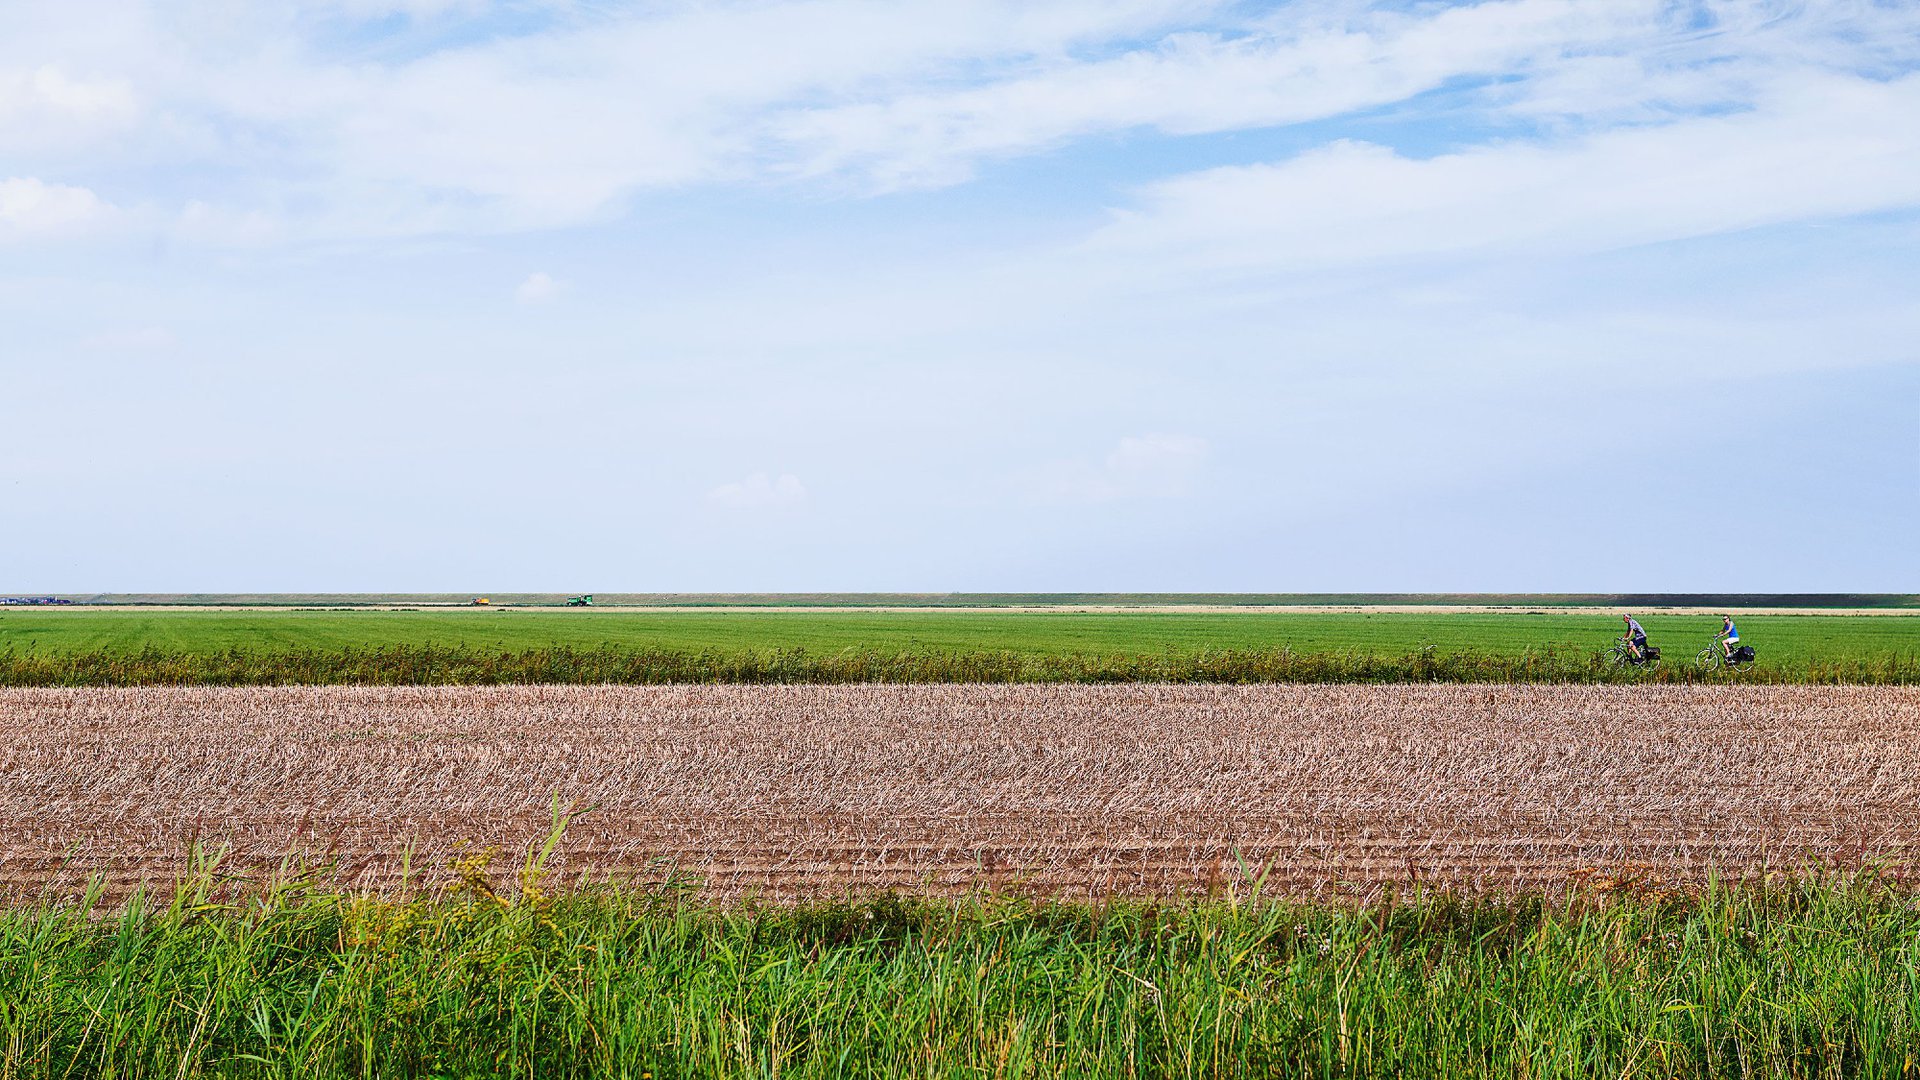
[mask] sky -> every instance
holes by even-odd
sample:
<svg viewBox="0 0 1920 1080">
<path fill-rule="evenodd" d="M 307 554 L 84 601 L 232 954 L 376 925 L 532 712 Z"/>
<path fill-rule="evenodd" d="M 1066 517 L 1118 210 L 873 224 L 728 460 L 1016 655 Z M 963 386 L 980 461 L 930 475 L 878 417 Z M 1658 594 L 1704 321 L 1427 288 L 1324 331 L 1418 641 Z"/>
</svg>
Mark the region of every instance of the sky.
<svg viewBox="0 0 1920 1080">
<path fill-rule="evenodd" d="M 636 591 L 1920 591 L 1920 5 L 1906 0 L 1489 0 L 1460 3 L 1161 0 L 514 0 L 0 0 L 0 591 Z"/>
</svg>

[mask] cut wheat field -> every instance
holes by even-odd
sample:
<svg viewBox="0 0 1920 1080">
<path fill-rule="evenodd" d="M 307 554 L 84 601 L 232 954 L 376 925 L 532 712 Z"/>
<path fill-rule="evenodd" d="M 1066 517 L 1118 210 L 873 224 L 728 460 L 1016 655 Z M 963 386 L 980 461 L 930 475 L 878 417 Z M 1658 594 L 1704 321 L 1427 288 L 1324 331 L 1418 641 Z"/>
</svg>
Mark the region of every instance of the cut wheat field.
<svg viewBox="0 0 1920 1080">
<path fill-rule="evenodd" d="M 391 891 L 444 878 L 449 859 L 496 847 L 502 874 L 551 831 L 555 806 L 574 810 L 553 864 L 574 880 L 676 880 L 716 898 L 1016 889 L 1065 897 L 1166 896 L 1241 887 L 1250 875 L 1287 894 L 1368 897 L 1390 883 L 1527 891 L 1609 880 L 1669 884 L 1863 865 L 1904 877 L 1920 864 L 1920 689 L 1898 687 L 1722 686 L 943 686 L 423 687 L 37 689 L 0 691 L 0 884 L 13 899 L 79 890 L 92 877 L 117 894 L 139 883 L 166 885 L 221 848 L 227 873 L 257 875 L 291 867 L 319 872 L 331 886 Z"/>
</svg>

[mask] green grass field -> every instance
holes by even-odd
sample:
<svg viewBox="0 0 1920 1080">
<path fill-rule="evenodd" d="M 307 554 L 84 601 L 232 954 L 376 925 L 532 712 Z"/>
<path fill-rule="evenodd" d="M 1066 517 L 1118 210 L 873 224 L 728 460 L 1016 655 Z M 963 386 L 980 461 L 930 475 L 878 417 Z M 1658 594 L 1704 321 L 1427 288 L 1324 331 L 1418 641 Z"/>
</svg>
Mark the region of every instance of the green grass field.
<svg viewBox="0 0 1920 1080">
<path fill-rule="evenodd" d="M 204 877 L 172 895 L 112 912 L 88 903 L 0 910 L 0 1077 L 186 1077 L 1156 1077 L 1160 1076 L 1527 1077 L 1912 1076 L 1920 1043 L 1920 920 L 1910 896 L 1868 879 L 1682 896 L 1638 894 L 1560 905 L 1537 898 L 1427 899 L 1357 908 L 1240 902 L 1057 904 L 1005 898 L 926 902 L 888 897 L 820 905 L 716 906 L 644 886 L 549 895 L 534 876 L 499 894 L 486 885 L 411 903 L 288 891 L 246 903 L 223 902 Z"/>
<path fill-rule="evenodd" d="M 756 612 L 536 611 L 523 610 L 146 612 L 69 610 L 0 610 L 0 651 L 61 655 L 142 650 L 204 654 L 238 648 L 259 651 L 421 645 L 512 651 L 549 648 L 742 652 L 800 648 L 819 655 L 848 649 L 883 652 L 1010 652 L 1032 656 L 1096 655 L 1289 648 L 1297 652 L 1361 652 L 1394 657 L 1431 645 L 1443 653 L 1468 650 L 1505 655 L 1552 650 L 1586 653 L 1605 648 L 1622 629 L 1618 620 L 1604 615 L 1496 613 L 1440 614 L 1192 613 Z M 1762 659 L 1793 670 L 1811 662 L 1874 661 L 1920 654 L 1920 616 L 1755 615 L 1739 618 L 1743 640 L 1759 649 Z M 1719 630 L 1712 616 L 1652 616 L 1641 617 L 1651 637 L 1671 658 L 1690 657 Z"/>
</svg>

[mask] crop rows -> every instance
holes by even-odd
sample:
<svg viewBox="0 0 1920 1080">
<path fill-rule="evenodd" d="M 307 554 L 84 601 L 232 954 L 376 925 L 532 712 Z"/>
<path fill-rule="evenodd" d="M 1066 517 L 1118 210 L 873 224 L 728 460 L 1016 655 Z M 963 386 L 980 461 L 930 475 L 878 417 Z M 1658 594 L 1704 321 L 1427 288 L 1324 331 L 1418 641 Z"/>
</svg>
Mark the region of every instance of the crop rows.
<svg viewBox="0 0 1920 1080">
<path fill-rule="evenodd" d="M 14 898 L 75 889 L 96 874 L 114 891 L 179 876 L 199 849 L 227 846 L 230 871 L 320 866 L 335 885 L 377 888 L 441 879 L 452 855 L 498 846 L 506 866 L 549 832 L 555 802 L 578 809 L 554 860 L 566 876 L 696 880 L 714 897 L 1010 887 L 1067 896 L 1164 895 L 1222 888 L 1264 871 L 1268 888 L 1303 894 L 1365 894 L 1389 883 L 1438 883 L 1470 889 L 1559 888 L 1584 879 L 1669 883 L 1831 866 L 1911 874 L 1920 855 L 1920 690 L 1901 687 L 1718 686 L 954 686 L 406 687 L 19 689 L 0 691 L 0 880 Z"/>
</svg>

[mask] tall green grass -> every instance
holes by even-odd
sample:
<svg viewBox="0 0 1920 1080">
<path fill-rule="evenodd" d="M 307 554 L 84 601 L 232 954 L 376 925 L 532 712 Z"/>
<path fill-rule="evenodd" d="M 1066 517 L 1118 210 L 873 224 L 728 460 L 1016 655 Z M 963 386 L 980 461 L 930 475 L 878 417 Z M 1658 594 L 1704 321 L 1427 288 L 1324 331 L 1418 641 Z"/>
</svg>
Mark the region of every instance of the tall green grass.
<svg viewBox="0 0 1920 1080">
<path fill-rule="evenodd" d="M 1684 661 L 1669 662 L 1654 672 L 1614 668 L 1598 653 L 1552 649 L 1506 653 L 1420 649 L 1391 655 L 1360 651 L 1295 651 L 1288 648 L 1208 650 L 1154 653 L 1038 654 L 1012 651 L 858 650 L 811 652 L 803 649 L 702 651 L 562 647 L 508 650 L 426 644 L 332 649 L 289 648 L 233 649 L 209 653 L 156 649 L 53 653 L 0 651 L 0 686 L 581 684 L 764 683 L 1166 683 L 1645 682 L 1748 681 L 1778 683 L 1920 684 L 1920 654 L 1812 661 L 1792 667 L 1763 663 L 1739 674 L 1702 675 Z"/>
<path fill-rule="evenodd" d="M 467 873 L 436 898 L 400 902 L 279 887 L 245 902 L 223 900 L 210 875 L 110 911 L 98 899 L 0 911 L 0 1077 L 367 1076 L 713 1077 L 1006 1076 L 1685 1077 L 1912 1076 L 1920 1050 L 1920 915 L 1908 893 L 1872 877 L 1709 892 L 1696 898 L 1634 894 L 1556 904 L 1533 898 L 1432 896 L 1353 909 L 1255 901 L 1070 904 L 991 896 L 956 902 L 885 898 L 795 906 L 708 906 L 673 885 L 591 888 L 550 896 L 535 873 L 501 893 Z"/>
</svg>

